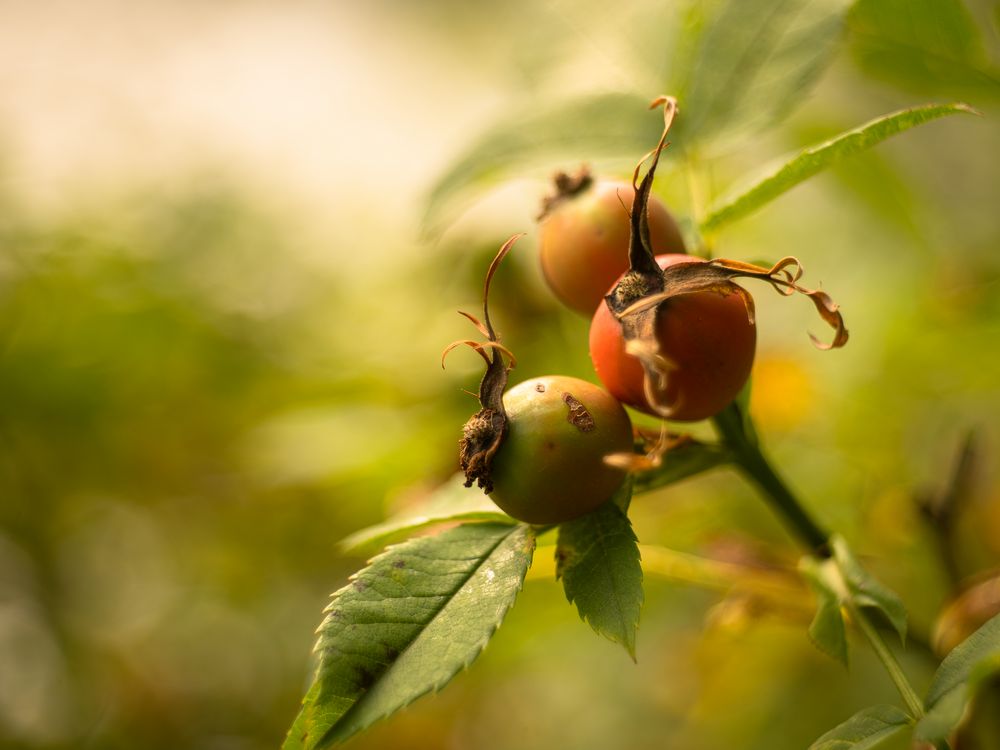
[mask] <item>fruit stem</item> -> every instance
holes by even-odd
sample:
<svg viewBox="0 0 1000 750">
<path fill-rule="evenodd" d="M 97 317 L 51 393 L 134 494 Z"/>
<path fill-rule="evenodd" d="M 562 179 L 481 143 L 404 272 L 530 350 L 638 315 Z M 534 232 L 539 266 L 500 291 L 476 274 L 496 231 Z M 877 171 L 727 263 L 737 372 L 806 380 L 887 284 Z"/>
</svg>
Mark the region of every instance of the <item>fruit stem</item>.
<svg viewBox="0 0 1000 750">
<path fill-rule="evenodd" d="M 714 423 L 726 445 L 733 453 L 738 469 L 760 489 L 787 525 L 809 549 L 813 555 L 822 558 L 830 558 L 829 534 L 816 523 L 771 465 L 760 448 L 747 415 L 743 414 L 739 407 L 734 403 L 713 418 Z"/>
</svg>

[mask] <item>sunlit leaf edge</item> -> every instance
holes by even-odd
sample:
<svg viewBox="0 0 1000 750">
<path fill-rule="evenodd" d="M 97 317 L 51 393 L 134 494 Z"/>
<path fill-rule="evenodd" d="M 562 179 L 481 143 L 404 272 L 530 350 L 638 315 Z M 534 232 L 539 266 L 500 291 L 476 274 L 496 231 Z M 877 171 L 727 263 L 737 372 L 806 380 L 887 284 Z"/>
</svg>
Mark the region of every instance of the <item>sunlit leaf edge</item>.
<svg viewBox="0 0 1000 750">
<path fill-rule="evenodd" d="M 355 716 L 353 724 L 344 721 L 357 710 L 358 704 L 371 697 L 379 682 L 370 686 L 346 709 L 322 730 L 322 735 L 310 742 L 303 742 L 302 735 L 308 732 L 314 704 L 320 698 L 322 670 L 318 672 L 302 703 L 302 708 L 292 725 L 281 750 L 319 750 L 344 741 L 373 723 L 398 711 L 429 692 L 436 692 L 478 657 L 505 617 L 523 586 L 524 579 L 530 566 L 536 542 L 535 530 L 526 524 L 515 526 L 502 525 L 502 537 L 479 560 L 478 564 L 428 622 L 424 623 L 415 639 L 399 653 L 393 665 L 398 662 L 438 619 L 478 572 L 506 542 L 514 548 L 521 543 L 524 562 L 523 568 L 519 571 L 517 585 L 506 592 L 508 599 L 479 641 L 444 678 L 425 683 L 389 710 L 379 710 L 359 722 Z M 349 583 L 332 595 L 331 602 L 325 609 L 326 617 L 324 624 L 332 617 L 340 596 L 357 589 L 357 581 L 378 564 L 387 564 L 395 569 L 394 558 L 412 553 L 414 544 L 425 546 L 435 540 L 445 540 L 450 535 L 474 528 L 486 531 L 487 524 L 468 524 L 444 532 L 432 538 L 416 539 L 390 547 L 370 561 L 366 567 L 352 576 Z M 323 653 L 323 625 L 316 651 Z M 450 643 L 451 638 L 435 638 L 435 642 L 444 645 Z"/>
<path fill-rule="evenodd" d="M 1000 615 L 995 615 L 945 657 L 934 676 L 925 701 L 927 712 L 917 725 L 914 738 L 933 744 L 945 740 L 963 718 L 969 705 L 982 685 L 992 677 L 1000 673 Z"/>
<path fill-rule="evenodd" d="M 976 110 L 964 103 L 950 103 L 941 105 L 932 104 L 915 107 L 882 116 L 816 145 L 804 149 L 791 159 L 754 181 L 752 185 L 736 195 L 718 203 L 701 223 L 701 231 L 706 233 L 715 231 L 758 210 L 784 193 L 842 159 L 871 148 L 889 138 L 921 124 L 952 114 L 979 114 Z"/>
<path fill-rule="evenodd" d="M 911 716 L 898 707 L 890 705 L 878 705 L 864 708 L 817 739 L 807 750 L 867 750 L 912 725 L 914 720 Z"/>
<path fill-rule="evenodd" d="M 643 574 L 637 536 L 623 508 L 617 502 L 608 502 L 591 513 L 560 525 L 556 549 L 556 577 L 561 579 L 567 600 L 576 606 L 579 616 L 599 634 L 623 646 L 634 661 L 636 657 L 635 644 L 640 612 L 644 599 L 642 586 Z M 579 537 L 590 545 L 577 554 L 570 552 Z M 601 609 L 610 603 L 615 611 L 611 618 Z M 594 555 L 600 556 L 604 565 L 595 561 Z M 596 604 L 593 595 L 599 593 Z"/>
<path fill-rule="evenodd" d="M 427 236 L 439 230 L 444 218 L 459 197 L 520 175 L 528 165 L 555 166 L 559 160 L 565 160 L 564 168 L 576 168 L 582 162 L 600 157 L 617 156 L 637 158 L 656 142 L 662 125 L 662 118 L 648 113 L 649 100 L 659 92 L 646 96 L 628 92 L 612 92 L 585 95 L 513 113 L 504 113 L 496 124 L 479 135 L 472 144 L 458 155 L 433 184 L 426 200 L 422 223 L 423 233 Z"/>
</svg>

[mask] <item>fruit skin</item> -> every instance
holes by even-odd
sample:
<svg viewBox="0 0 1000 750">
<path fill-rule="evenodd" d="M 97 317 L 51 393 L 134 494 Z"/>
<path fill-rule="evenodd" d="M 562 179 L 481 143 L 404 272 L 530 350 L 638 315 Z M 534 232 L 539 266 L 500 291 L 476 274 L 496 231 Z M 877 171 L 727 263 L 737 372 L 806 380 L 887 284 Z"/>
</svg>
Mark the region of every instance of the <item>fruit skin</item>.
<svg viewBox="0 0 1000 750">
<path fill-rule="evenodd" d="M 632 451 L 633 435 L 630 420 L 622 405 L 599 386 L 568 376 L 546 376 L 525 381 L 505 392 L 503 400 L 508 419 L 508 433 L 492 461 L 493 490 L 489 496 L 503 510 L 516 519 L 534 524 L 560 523 L 590 512 L 609 500 L 626 479 L 625 471 L 603 464 L 604 455 Z"/>
<path fill-rule="evenodd" d="M 677 409 L 669 418 L 678 421 L 697 421 L 716 415 L 735 398 L 750 375 L 755 352 L 756 328 L 749 320 L 744 300 L 736 292 L 723 296 L 715 292 L 699 292 L 668 299 L 658 313 L 656 331 L 661 352 L 678 366 L 669 373 L 667 389 L 658 400 Z M 603 301 L 598 307 L 592 320 L 589 341 L 591 358 L 599 378 L 611 394 L 620 401 L 648 414 L 657 415 L 646 399 L 643 386 L 644 372 L 639 360 L 625 352 L 621 325 Z M 656 256 L 661 269 L 683 262 L 705 262 L 693 256 L 672 254 Z"/>
<path fill-rule="evenodd" d="M 540 256 L 543 273 L 551 289 L 565 305 L 589 317 L 612 284 L 628 269 L 630 226 L 628 211 L 632 208 L 635 192 L 631 184 L 619 181 L 597 180 L 579 192 L 560 200 L 542 220 L 539 229 Z M 661 201 L 650 196 L 647 210 L 653 251 L 661 253 L 685 253 L 685 245 L 678 226 Z"/>
</svg>

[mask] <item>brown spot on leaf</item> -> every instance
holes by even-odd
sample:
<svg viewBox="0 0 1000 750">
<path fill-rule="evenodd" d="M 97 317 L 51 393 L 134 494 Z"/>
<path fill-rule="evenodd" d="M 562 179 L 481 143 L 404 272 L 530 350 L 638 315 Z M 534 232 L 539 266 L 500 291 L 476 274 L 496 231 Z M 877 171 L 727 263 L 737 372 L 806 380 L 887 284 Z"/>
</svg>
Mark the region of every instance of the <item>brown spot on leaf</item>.
<svg viewBox="0 0 1000 750">
<path fill-rule="evenodd" d="M 367 669 L 360 665 L 355 668 L 354 679 L 355 684 L 358 689 L 363 692 L 368 690 L 376 681 L 379 675 L 372 670 Z"/>
<path fill-rule="evenodd" d="M 571 394 L 567 392 L 563 396 L 563 400 L 566 404 L 568 408 L 568 421 L 575 427 L 582 432 L 589 432 L 595 429 L 595 423 L 593 418 L 584 405 Z"/>
</svg>

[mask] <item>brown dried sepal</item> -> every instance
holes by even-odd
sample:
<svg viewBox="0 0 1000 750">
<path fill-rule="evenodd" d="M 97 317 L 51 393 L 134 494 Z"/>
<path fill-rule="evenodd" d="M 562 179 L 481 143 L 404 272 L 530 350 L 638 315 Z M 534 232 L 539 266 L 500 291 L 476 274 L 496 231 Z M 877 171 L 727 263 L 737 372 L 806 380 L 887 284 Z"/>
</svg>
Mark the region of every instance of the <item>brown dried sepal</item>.
<svg viewBox="0 0 1000 750">
<path fill-rule="evenodd" d="M 483 321 L 467 313 L 459 311 L 486 337 L 487 341 L 461 340 L 449 344 L 442 353 L 442 368 L 449 352 L 459 346 L 468 346 L 477 352 L 486 363 L 486 370 L 480 384 L 478 398 L 482 408 L 465 423 L 459 445 L 459 462 L 466 479 L 465 486 L 469 487 L 475 482 L 487 493 L 492 492 L 491 462 L 506 436 L 508 422 L 502 399 L 507 383 L 509 370 L 517 364 L 513 354 L 500 343 L 489 316 L 488 300 L 491 281 L 500 263 L 522 234 L 517 234 L 507 240 L 494 258 L 487 273 L 484 286 Z"/>
<path fill-rule="evenodd" d="M 657 394 L 666 392 L 666 382 L 675 366 L 660 349 L 655 335 L 657 315 L 669 313 L 669 308 L 663 309 L 664 303 L 671 298 L 692 293 L 709 292 L 723 295 L 738 294 L 745 304 L 749 322 L 754 323 L 755 308 L 753 299 L 747 290 L 731 281 L 736 278 L 752 278 L 765 281 L 783 296 L 789 296 L 797 292 L 806 296 L 813 302 L 822 319 L 835 330 L 832 341 L 824 343 L 810 332 L 809 336 L 816 347 L 824 350 L 842 347 L 848 342 L 848 333 L 838 306 L 826 292 L 808 289 L 796 283 L 802 272 L 798 260 L 788 256 L 769 268 L 726 259 L 716 259 L 706 262 L 679 263 L 662 270 L 663 290 L 640 298 L 623 308 L 616 309 L 612 294 L 607 301 L 621 324 L 627 352 L 641 360 L 645 371 L 645 393 L 650 404 L 662 417 L 669 418 L 679 404 L 668 405 L 657 402 Z"/>
<path fill-rule="evenodd" d="M 460 466 L 466 478 L 465 486 L 470 487 L 474 481 L 478 481 L 478 486 L 488 493 L 492 491 L 491 470 L 492 460 L 507 434 L 507 421 L 505 412 L 487 408 L 483 408 L 469 419 L 463 427 L 462 437 L 459 442 L 460 450 Z"/>
<path fill-rule="evenodd" d="M 664 455 L 673 449 L 698 442 L 689 434 L 685 433 L 681 434 L 668 431 L 665 423 L 661 423 L 659 431 L 655 434 L 641 428 L 635 428 L 636 451 L 611 454 L 604 457 L 605 464 L 630 472 L 639 472 L 648 471 L 661 467 Z"/>
<path fill-rule="evenodd" d="M 575 175 L 560 171 L 556 173 L 552 177 L 554 190 L 552 194 L 544 197 L 542 203 L 542 208 L 536 219 L 542 221 L 561 204 L 569 199 L 586 190 L 593 184 L 593 178 L 588 166 L 582 165 Z"/>
<path fill-rule="evenodd" d="M 646 208 L 660 154 L 668 144 L 666 137 L 678 110 L 676 100 L 662 95 L 650 107 L 664 106 L 664 127 L 658 146 L 640 160 L 632 177 L 636 194 L 630 225 L 630 269 L 606 298 L 606 303 L 621 324 L 627 352 L 641 360 L 645 373 L 644 390 L 649 404 L 662 416 L 668 419 L 679 406 L 659 403 L 657 394 L 664 393 L 674 363 L 660 350 L 655 333 L 657 317 L 667 299 L 686 294 L 709 292 L 721 295 L 738 294 L 745 304 L 749 321 L 754 323 L 755 311 L 754 301 L 748 291 L 734 282 L 734 278 L 753 278 L 765 281 L 785 297 L 799 292 L 811 299 L 822 319 L 835 330 L 833 340 L 826 345 L 810 333 L 811 340 L 820 349 L 840 348 L 848 341 L 848 333 L 838 306 L 824 291 L 808 289 L 798 284 L 802 274 L 801 264 L 795 257 L 785 257 L 769 268 L 735 260 L 715 259 L 705 262 L 694 257 L 690 263 L 677 263 L 662 270 L 657 263 L 651 246 Z M 639 173 L 647 159 L 651 159 L 649 168 L 640 182 Z"/>
</svg>

